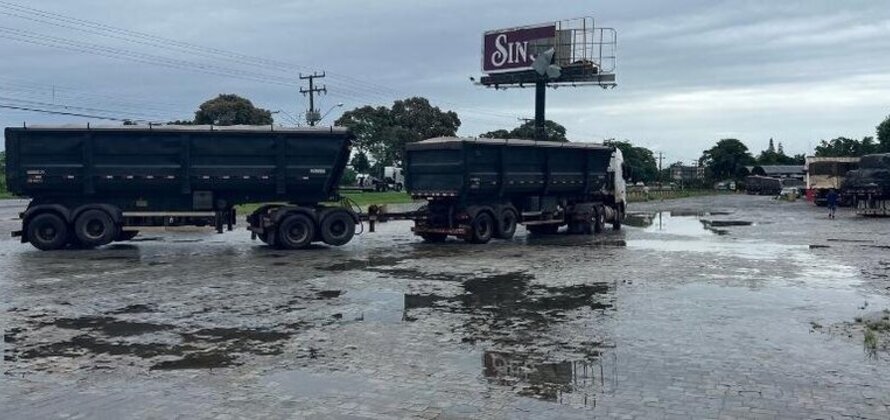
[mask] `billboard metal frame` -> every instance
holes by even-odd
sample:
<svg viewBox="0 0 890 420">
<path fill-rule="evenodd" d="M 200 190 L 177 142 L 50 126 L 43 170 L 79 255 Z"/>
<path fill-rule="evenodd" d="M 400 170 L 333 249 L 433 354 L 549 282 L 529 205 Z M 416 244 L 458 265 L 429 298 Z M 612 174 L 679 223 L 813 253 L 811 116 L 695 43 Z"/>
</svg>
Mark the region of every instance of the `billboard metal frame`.
<svg viewBox="0 0 890 420">
<path fill-rule="evenodd" d="M 582 17 L 572 19 L 486 31 L 483 36 L 481 67 L 485 74 L 480 80 L 480 85 L 497 89 L 520 88 L 535 84 L 543 79 L 551 86 L 568 85 L 572 86 L 587 85 L 596 85 L 604 87 L 613 87 L 617 84 L 615 74 L 617 66 L 617 32 L 614 28 L 604 27 L 596 27 L 594 17 Z M 498 70 L 484 70 L 486 57 L 485 42 L 487 36 L 535 29 L 550 26 L 555 27 L 556 34 L 547 45 L 555 50 L 553 64 L 561 67 L 562 75 L 554 79 L 542 77 L 529 67 Z"/>
<path fill-rule="evenodd" d="M 483 34 L 481 69 L 485 74 L 477 84 L 496 89 L 535 87 L 535 139 L 539 141 L 547 140 L 544 127 L 545 117 L 546 88 L 564 86 L 597 86 L 608 88 L 617 86 L 615 71 L 617 67 L 617 31 L 613 28 L 595 26 L 594 18 L 587 16 L 573 19 L 488 31 Z M 536 53 L 550 55 L 552 49 L 552 62 L 543 64 L 549 67 L 546 73 L 541 70 L 541 62 L 535 62 L 536 57 L 528 55 Z M 496 56 L 503 59 L 506 53 L 510 66 L 499 69 L 486 68 Z M 497 36 L 500 42 L 491 43 L 492 36 Z M 554 35 L 548 38 L 547 30 Z"/>
</svg>

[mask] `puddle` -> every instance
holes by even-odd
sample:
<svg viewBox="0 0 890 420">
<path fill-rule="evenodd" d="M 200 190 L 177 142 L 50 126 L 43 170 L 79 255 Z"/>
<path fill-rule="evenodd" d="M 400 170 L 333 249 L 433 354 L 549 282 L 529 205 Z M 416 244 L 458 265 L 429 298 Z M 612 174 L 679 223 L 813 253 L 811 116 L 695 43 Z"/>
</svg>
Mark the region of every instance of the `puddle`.
<svg viewBox="0 0 890 420">
<path fill-rule="evenodd" d="M 345 295 L 350 302 L 348 308 L 353 308 L 343 317 L 357 321 L 389 323 L 396 323 L 404 321 L 405 309 L 405 296 L 403 293 L 387 290 L 357 290 L 350 291 Z"/>
<path fill-rule="evenodd" d="M 574 405 L 595 406 L 596 393 L 602 389 L 604 374 L 602 364 L 595 361 L 566 361 L 550 362 L 542 360 L 540 356 L 527 353 L 513 353 L 493 351 L 488 351 L 483 354 L 483 376 L 496 385 L 512 387 L 517 394 L 552 402 L 570 403 Z"/>
<path fill-rule="evenodd" d="M 465 293 L 455 296 L 443 296 L 432 294 L 408 294 L 404 296 L 404 320 L 412 320 L 429 310 L 463 314 L 469 318 L 455 332 L 462 335 L 461 341 L 467 343 L 492 343 L 500 345 L 527 345 L 529 337 L 544 335 L 556 324 L 589 316 L 591 311 L 601 311 L 612 307 L 609 285 L 605 283 L 580 284 L 552 287 L 531 283 L 535 276 L 522 272 L 477 277 L 464 282 L 463 286 Z"/>
<path fill-rule="evenodd" d="M 790 245 L 733 238 L 728 235 L 730 231 L 714 228 L 730 226 L 748 226 L 752 222 L 735 220 L 721 221 L 704 219 L 700 216 L 677 216 L 668 211 L 651 214 L 637 214 L 635 223 L 644 233 L 640 239 L 628 240 L 627 248 L 644 249 L 658 251 L 700 253 L 704 254 L 715 253 L 735 257 L 762 260 L 787 258 L 791 254 L 804 250 L 809 250 L 809 245 Z"/>
<path fill-rule="evenodd" d="M 378 256 L 371 256 L 364 260 L 358 259 L 351 259 L 343 262 L 325 266 L 319 268 L 323 270 L 336 272 L 343 271 L 361 270 L 378 267 L 390 267 L 398 264 L 405 259 L 400 257 Z"/>
</svg>

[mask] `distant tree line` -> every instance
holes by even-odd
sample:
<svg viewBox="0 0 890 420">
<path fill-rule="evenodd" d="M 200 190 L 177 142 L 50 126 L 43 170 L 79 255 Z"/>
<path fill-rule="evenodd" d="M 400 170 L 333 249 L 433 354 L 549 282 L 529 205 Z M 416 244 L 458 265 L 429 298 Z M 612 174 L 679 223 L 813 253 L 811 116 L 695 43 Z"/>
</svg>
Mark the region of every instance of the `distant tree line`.
<svg viewBox="0 0 890 420">
<path fill-rule="evenodd" d="M 167 125 L 216 125 L 220 126 L 243 125 L 273 125 L 273 120 L 271 111 L 254 106 L 250 100 L 234 94 L 221 94 L 214 98 L 206 101 L 200 105 L 192 120 L 183 120 L 169 121 Z M 123 124 L 128 125 L 128 121 Z"/>
<path fill-rule="evenodd" d="M 535 124 L 533 120 L 528 120 L 519 126 L 511 130 L 501 129 L 480 134 L 479 137 L 483 138 L 506 139 L 520 139 L 533 140 L 536 138 L 535 133 Z M 545 120 L 544 129 L 545 141 L 569 142 L 566 136 L 567 131 L 565 127 L 551 120 Z"/>
<path fill-rule="evenodd" d="M 703 152 L 698 162 L 706 167 L 707 178 L 713 181 L 730 180 L 728 179 L 740 180 L 748 174 L 744 166 L 764 165 L 805 164 L 805 154 L 790 156 L 785 155 L 781 142 L 776 148 L 771 138 L 768 147 L 755 158 L 748 150 L 747 146 L 737 139 L 724 139 L 717 142 L 715 146 Z M 860 140 L 844 137 L 839 137 L 829 140 L 822 140 L 815 150 L 815 157 L 856 157 L 876 153 L 890 153 L 890 115 L 876 127 L 877 137 L 867 136 Z"/>
<path fill-rule="evenodd" d="M 350 162 L 356 173 L 382 174 L 383 167 L 402 163 L 405 144 L 430 138 L 456 135 L 461 123 L 457 113 L 434 106 L 426 98 L 412 97 L 392 102 L 392 106 L 364 106 L 345 112 L 334 124 L 347 127 L 356 135 L 356 150 Z M 805 154 L 787 155 L 781 142 L 776 143 L 771 137 L 766 148 L 755 157 L 743 142 L 737 139 L 720 139 L 714 146 L 704 151 L 697 163 L 705 167 L 707 181 L 740 180 L 749 173 L 745 167 L 759 165 L 803 165 L 805 160 Z M 173 121 L 169 124 L 268 125 L 273 123 L 272 112 L 254 106 L 249 100 L 233 94 L 222 94 L 201 104 L 192 120 Z M 877 137 L 867 136 L 860 140 L 844 137 L 821 141 L 815 149 L 815 156 L 860 156 L 873 153 L 890 153 L 890 115 L 876 127 Z M 628 140 L 610 142 L 622 151 L 626 163 L 629 168 L 631 181 L 648 183 L 669 177 L 669 169 L 660 175 L 654 153 L 649 149 L 634 145 Z M 499 129 L 479 134 L 483 138 L 516 139 L 535 139 L 534 121 L 527 121 L 511 129 Z M 548 119 L 545 123 L 546 141 L 567 142 L 566 127 Z"/>
</svg>

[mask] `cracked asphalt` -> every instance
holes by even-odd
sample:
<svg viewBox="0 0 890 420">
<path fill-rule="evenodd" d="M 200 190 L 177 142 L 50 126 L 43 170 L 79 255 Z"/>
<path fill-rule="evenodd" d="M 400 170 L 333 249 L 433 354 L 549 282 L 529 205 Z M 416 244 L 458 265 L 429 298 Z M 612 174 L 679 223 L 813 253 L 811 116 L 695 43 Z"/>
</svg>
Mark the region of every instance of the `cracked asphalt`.
<svg viewBox="0 0 890 420">
<path fill-rule="evenodd" d="M 857 218 L 843 209 L 835 221 L 806 202 L 784 202 L 765 197 L 725 195 L 634 204 L 626 228 L 594 236 L 530 236 L 522 228 L 515 239 L 474 246 L 455 241 L 426 245 L 409 233 L 409 222 L 388 222 L 343 247 L 284 252 L 253 242 L 243 227 L 221 235 L 202 230 L 144 233 L 135 240 L 93 250 L 41 252 L 8 237 L 24 201 L 0 201 L 0 313 L 3 338 L 0 390 L 1 418 L 407 418 L 890 418 L 890 354 L 866 351 L 861 336 L 831 327 L 890 307 L 890 220 Z"/>
</svg>

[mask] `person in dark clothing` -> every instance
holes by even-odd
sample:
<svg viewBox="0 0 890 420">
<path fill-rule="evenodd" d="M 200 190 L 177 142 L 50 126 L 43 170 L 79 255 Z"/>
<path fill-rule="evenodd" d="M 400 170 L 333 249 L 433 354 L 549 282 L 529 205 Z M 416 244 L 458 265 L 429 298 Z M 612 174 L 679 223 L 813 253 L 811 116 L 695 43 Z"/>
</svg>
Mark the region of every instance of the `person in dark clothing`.
<svg viewBox="0 0 890 420">
<path fill-rule="evenodd" d="M 837 192 L 833 189 L 831 189 L 826 196 L 827 205 L 829 212 L 829 218 L 834 220 L 838 202 L 839 197 Z"/>
</svg>

